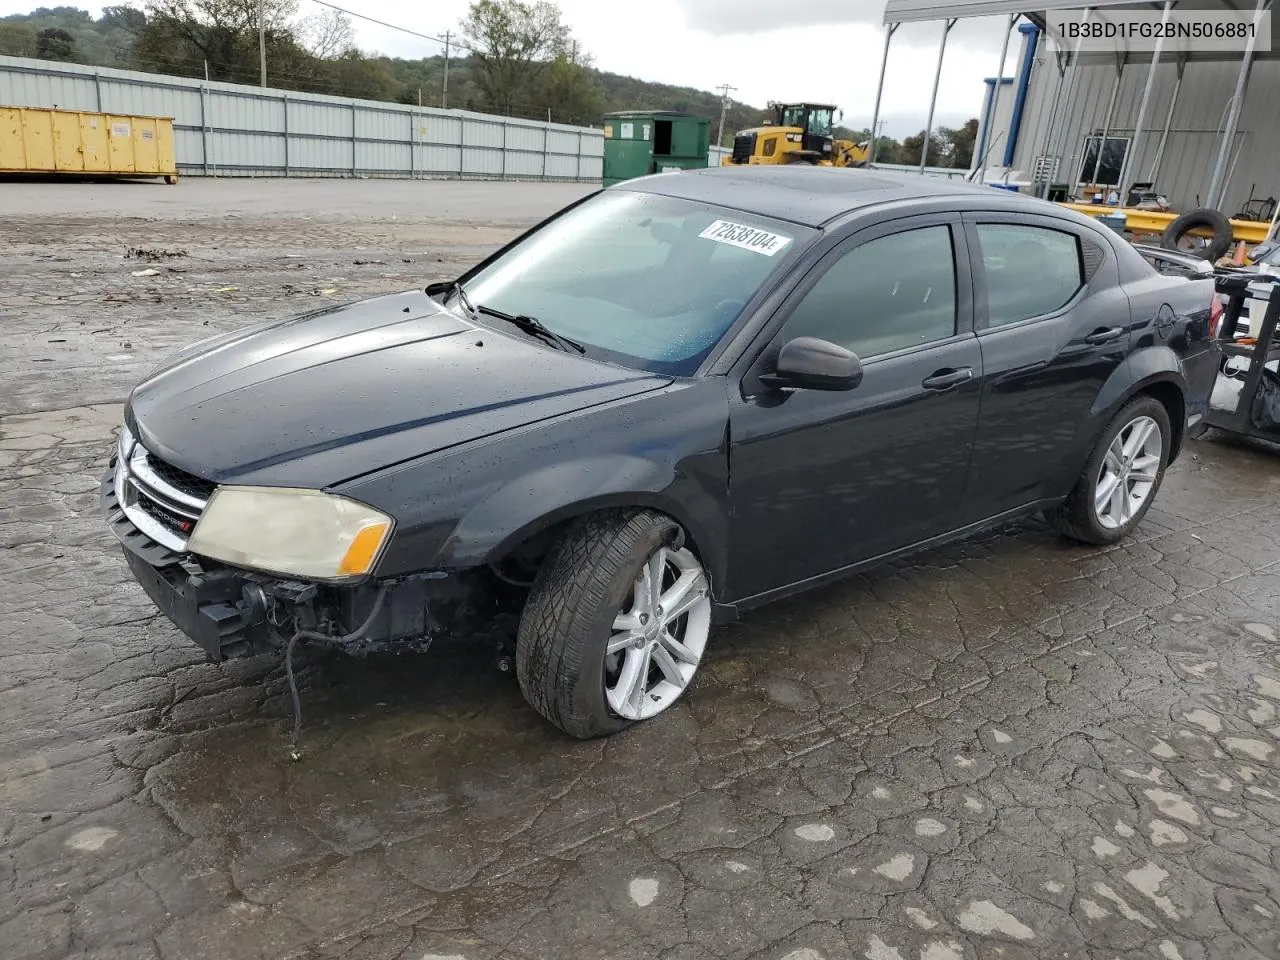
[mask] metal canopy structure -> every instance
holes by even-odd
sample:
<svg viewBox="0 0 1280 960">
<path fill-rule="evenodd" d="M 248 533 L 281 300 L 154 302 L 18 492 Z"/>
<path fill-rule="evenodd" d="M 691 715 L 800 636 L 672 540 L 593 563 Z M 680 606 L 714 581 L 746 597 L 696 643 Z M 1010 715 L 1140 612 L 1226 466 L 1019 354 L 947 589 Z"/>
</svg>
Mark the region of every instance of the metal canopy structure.
<svg viewBox="0 0 1280 960">
<path fill-rule="evenodd" d="M 1117 90 L 1125 64 L 1148 64 L 1146 81 L 1132 139 L 1134 146 L 1141 142 L 1158 63 L 1177 62 L 1179 74 L 1189 61 L 1240 62 L 1235 91 L 1225 115 L 1220 146 L 1204 204 L 1217 207 L 1223 199 L 1229 150 L 1235 138 L 1252 64 L 1257 60 L 1280 59 L 1280 25 L 1273 16 L 1271 26 L 1271 51 L 1257 50 L 1252 43 L 1243 51 L 1174 51 L 1161 41 L 1153 50 L 1082 51 L 1077 43 L 1073 49 L 1059 51 L 1058 68 L 1062 77 L 1062 92 L 1050 113 L 1041 156 L 1056 157 L 1054 147 L 1059 119 L 1069 116 L 1075 91 L 1077 67 L 1102 62 L 1117 67 Z M 887 33 L 871 128 L 874 155 L 883 84 L 893 35 L 902 23 L 941 22 L 938 62 L 928 113 L 930 120 L 924 136 L 925 150 L 929 142 L 947 36 L 959 19 L 1007 16 L 1007 25 L 996 77 L 1002 79 L 1009 34 L 1020 16 L 1043 29 L 1045 25 L 1043 8 L 1029 10 L 1027 0 L 887 0 L 883 21 Z M 1106 20 L 1108 13 L 1123 10 L 1151 12 L 1194 11 L 1260 13 L 1271 8 L 1271 0 L 1173 0 L 1150 2 L 1127 0 L 1060 0 L 1052 5 L 1054 10 L 1079 10 L 1082 20 Z M 1131 178 L 1128 157 L 1120 177 L 1120 197 L 1126 197 Z M 1047 196 L 1052 178 L 1051 171 L 1040 185 L 1041 196 Z M 998 101 L 1001 83 L 996 81 L 992 95 Z M 985 145 L 980 143 L 978 156 L 983 163 Z M 995 116 L 995 103 L 987 111 Z"/>
</svg>

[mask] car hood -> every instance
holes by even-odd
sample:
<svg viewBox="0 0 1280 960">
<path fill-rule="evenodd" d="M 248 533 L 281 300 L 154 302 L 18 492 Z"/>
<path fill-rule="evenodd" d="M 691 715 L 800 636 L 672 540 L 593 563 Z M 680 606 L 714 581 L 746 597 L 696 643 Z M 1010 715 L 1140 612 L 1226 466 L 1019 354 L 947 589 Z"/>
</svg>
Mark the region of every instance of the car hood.
<svg viewBox="0 0 1280 960">
<path fill-rule="evenodd" d="M 127 415 L 132 429 L 151 452 L 182 469 L 218 483 L 252 483 L 278 486 L 323 487 L 449 447 L 664 386 L 671 380 L 552 349 L 516 331 L 499 332 L 467 323 L 418 290 L 364 301 L 207 340 L 175 355 L 132 392 Z"/>
</svg>

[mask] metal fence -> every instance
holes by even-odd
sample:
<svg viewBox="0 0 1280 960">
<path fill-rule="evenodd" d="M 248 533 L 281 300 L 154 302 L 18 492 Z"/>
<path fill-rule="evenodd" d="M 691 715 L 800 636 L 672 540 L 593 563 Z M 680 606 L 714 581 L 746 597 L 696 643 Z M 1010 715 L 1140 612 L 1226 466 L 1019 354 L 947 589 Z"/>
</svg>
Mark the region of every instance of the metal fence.
<svg viewBox="0 0 1280 960">
<path fill-rule="evenodd" d="M 927 166 L 923 169 L 923 175 L 937 178 L 950 179 L 966 179 L 970 173 L 969 169 Z M 877 162 L 871 165 L 876 169 L 880 169 L 904 173 L 918 174 L 922 172 L 918 164 L 907 165 L 882 163 Z"/>
<path fill-rule="evenodd" d="M 603 135 L 602 130 L 452 110 L 445 110 L 78 65 L 0 56 L 0 104 L 173 118 L 177 167 L 185 175 L 337 177 L 461 178 L 599 181 L 603 175 Z"/>
</svg>

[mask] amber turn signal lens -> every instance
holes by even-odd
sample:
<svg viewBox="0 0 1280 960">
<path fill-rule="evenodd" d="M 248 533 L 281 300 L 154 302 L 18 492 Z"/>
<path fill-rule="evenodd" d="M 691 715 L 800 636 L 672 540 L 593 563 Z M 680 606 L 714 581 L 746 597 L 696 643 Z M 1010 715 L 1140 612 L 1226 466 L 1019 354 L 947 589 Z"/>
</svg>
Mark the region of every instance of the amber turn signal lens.
<svg viewBox="0 0 1280 960">
<path fill-rule="evenodd" d="M 357 534 L 340 562 L 338 571 L 340 576 L 349 576 L 362 575 L 369 572 L 390 528 L 390 523 L 378 522 L 363 527 Z"/>
</svg>

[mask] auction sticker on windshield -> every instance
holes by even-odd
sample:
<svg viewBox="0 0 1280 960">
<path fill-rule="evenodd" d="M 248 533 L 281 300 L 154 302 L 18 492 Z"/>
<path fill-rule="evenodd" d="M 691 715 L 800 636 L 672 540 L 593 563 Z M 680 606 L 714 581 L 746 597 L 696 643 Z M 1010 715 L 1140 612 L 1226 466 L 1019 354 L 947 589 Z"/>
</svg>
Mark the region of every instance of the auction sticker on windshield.
<svg viewBox="0 0 1280 960">
<path fill-rule="evenodd" d="M 791 237 L 724 220 L 716 220 L 700 233 L 699 237 L 734 246 L 770 257 L 782 250 L 791 242 Z"/>
</svg>

